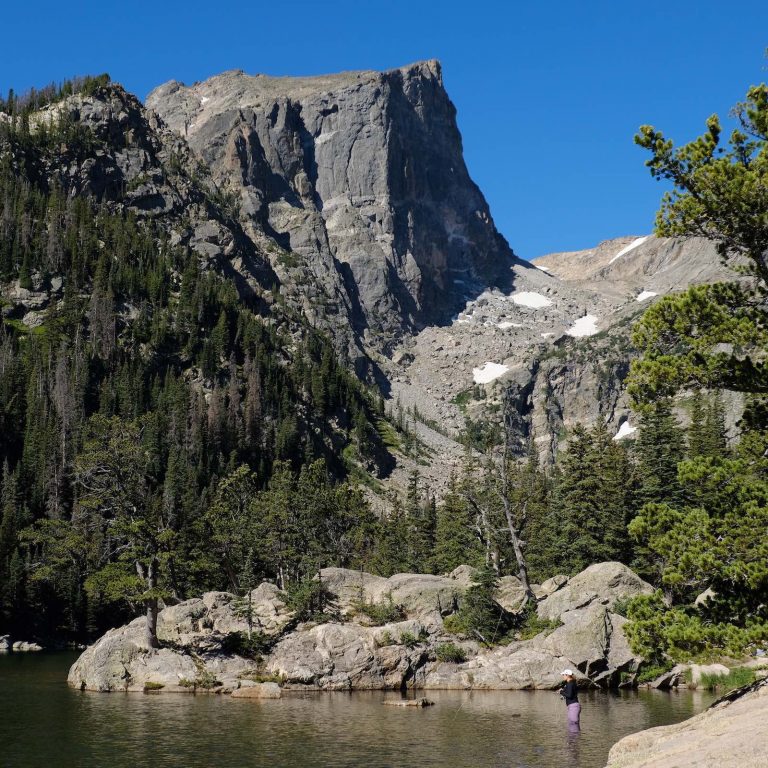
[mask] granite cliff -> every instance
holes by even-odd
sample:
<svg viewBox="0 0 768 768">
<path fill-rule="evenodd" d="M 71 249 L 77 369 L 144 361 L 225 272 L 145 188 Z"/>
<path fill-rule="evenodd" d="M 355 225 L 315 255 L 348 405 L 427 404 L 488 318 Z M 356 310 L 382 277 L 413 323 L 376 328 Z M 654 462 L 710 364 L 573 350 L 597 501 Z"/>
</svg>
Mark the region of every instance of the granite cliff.
<svg viewBox="0 0 768 768">
<path fill-rule="evenodd" d="M 487 203 L 466 170 L 454 107 L 444 89 L 439 62 L 430 61 L 384 72 L 356 72 L 309 78 L 277 78 L 231 71 L 189 87 L 173 81 L 153 90 L 145 103 L 204 160 L 217 184 L 237 197 L 243 226 L 257 242 L 272 241 L 273 267 L 300 296 L 304 311 L 313 321 L 337 330 L 351 328 L 361 347 L 385 352 L 399 339 L 426 326 L 445 322 L 463 307 L 467 292 L 489 286 L 510 287 L 513 264 L 525 269 L 493 224 Z"/>
</svg>

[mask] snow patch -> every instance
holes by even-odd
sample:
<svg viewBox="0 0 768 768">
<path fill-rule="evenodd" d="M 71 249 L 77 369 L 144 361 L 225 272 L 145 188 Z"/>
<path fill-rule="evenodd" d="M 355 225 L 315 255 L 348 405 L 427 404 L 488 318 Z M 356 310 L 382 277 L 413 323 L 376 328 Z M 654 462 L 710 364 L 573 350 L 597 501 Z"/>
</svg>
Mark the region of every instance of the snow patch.
<svg viewBox="0 0 768 768">
<path fill-rule="evenodd" d="M 524 326 L 521 324 L 508 321 L 503 321 L 497 324 L 497 326 L 500 329 L 504 330 L 510 328 L 521 328 Z"/>
<path fill-rule="evenodd" d="M 321 134 L 315 138 L 315 146 L 321 145 L 331 140 L 331 139 L 338 131 L 329 131 L 329 132 Z"/>
<path fill-rule="evenodd" d="M 544 338 L 549 338 L 554 336 L 556 334 L 553 332 L 545 332 L 540 335 Z"/>
<path fill-rule="evenodd" d="M 536 292 L 524 292 L 513 293 L 510 297 L 515 304 L 532 308 L 544 308 L 552 305 L 551 300 Z"/>
<path fill-rule="evenodd" d="M 508 366 L 501 364 L 490 362 L 486 362 L 482 367 L 472 369 L 473 379 L 476 384 L 486 384 L 500 377 L 509 370 Z"/>
<path fill-rule="evenodd" d="M 200 106 L 204 106 L 209 100 L 210 102 L 210 98 L 208 97 L 203 96 L 200 100 Z"/>
<path fill-rule="evenodd" d="M 576 320 L 572 326 L 566 331 L 567 335 L 574 337 L 581 337 L 592 336 L 599 332 L 597 327 L 598 317 L 588 314 Z"/>
<path fill-rule="evenodd" d="M 637 428 L 631 426 L 628 421 L 624 421 L 621 425 L 613 440 L 617 441 L 625 438 L 636 432 Z"/>
<path fill-rule="evenodd" d="M 533 265 L 538 269 L 546 273 L 550 273 L 551 271 L 548 267 L 537 265 Z"/>
<path fill-rule="evenodd" d="M 642 302 L 658 295 L 656 292 L 647 291 L 643 290 L 636 298 L 636 302 Z"/>
<path fill-rule="evenodd" d="M 631 251 L 646 241 L 650 236 L 644 236 L 636 239 L 632 242 L 619 251 L 609 262 L 610 265 L 617 260 L 617 259 Z"/>
</svg>

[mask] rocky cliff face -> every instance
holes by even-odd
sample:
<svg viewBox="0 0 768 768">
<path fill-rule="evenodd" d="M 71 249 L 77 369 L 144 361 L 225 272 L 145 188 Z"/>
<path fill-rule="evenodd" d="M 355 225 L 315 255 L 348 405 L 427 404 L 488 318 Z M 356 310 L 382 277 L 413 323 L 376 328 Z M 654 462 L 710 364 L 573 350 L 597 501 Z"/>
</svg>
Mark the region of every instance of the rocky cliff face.
<svg viewBox="0 0 768 768">
<path fill-rule="evenodd" d="M 495 228 L 486 201 L 467 173 L 453 106 L 443 86 L 439 62 L 431 61 L 385 72 L 358 72 L 311 78 L 276 78 L 231 71 L 189 87 L 173 81 L 153 90 L 146 102 L 206 162 L 218 184 L 238 196 L 241 223 L 257 243 L 269 237 L 280 246 L 272 249 L 272 265 L 301 296 L 304 310 L 311 319 L 338 329 L 338 316 L 372 349 L 388 350 L 394 340 L 428 325 L 442 323 L 463 306 L 466 293 L 490 285 L 509 286 L 515 257 Z"/>
<path fill-rule="evenodd" d="M 429 327 L 403 342 L 391 371 L 393 392 L 402 402 L 455 433 L 461 429 L 466 414 L 477 420 L 486 417 L 489 403 L 496 402 L 502 389 L 512 389 L 519 415 L 521 445 L 529 438 L 535 439 L 544 460 L 551 460 L 575 423 L 590 425 L 602 418 L 621 440 L 635 431 L 624 384 L 635 351 L 631 342 L 631 326 L 657 298 L 696 284 L 734 279 L 735 274 L 722 264 L 712 243 L 702 239 L 668 239 L 649 236 L 613 239 L 585 251 L 547 255 L 535 260 L 525 273 L 517 266 L 513 291 L 491 289 L 468 299 L 464 308 L 449 325 Z M 738 397 L 726 398 L 730 424 L 737 420 L 742 406 Z"/>
<path fill-rule="evenodd" d="M 110 85 L 91 95 L 78 94 L 49 106 L 33 116 L 32 127 L 64 121 L 76 127 L 84 140 L 62 144 L 56 152 L 31 154 L 23 159 L 27 172 L 45 188 L 60 187 L 71 197 L 91 197 L 117 210 L 127 209 L 140 219 L 152 219 L 166 232 L 171 244 L 189 248 L 199 256 L 204 267 L 220 269 L 234 279 L 243 293 L 257 294 L 279 282 L 265 257 L 217 197 L 218 192 L 185 142 L 144 107 L 137 98 L 118 85 Z"/>
</svg>

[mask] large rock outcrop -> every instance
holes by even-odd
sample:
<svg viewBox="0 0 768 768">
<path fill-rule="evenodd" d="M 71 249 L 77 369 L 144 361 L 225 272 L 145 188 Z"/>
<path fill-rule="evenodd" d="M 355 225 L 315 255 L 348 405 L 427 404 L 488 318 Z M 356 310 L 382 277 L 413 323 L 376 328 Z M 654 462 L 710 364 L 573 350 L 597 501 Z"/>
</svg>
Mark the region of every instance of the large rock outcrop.
<svg viewBox="0 0 768 768">
<path fill-rule="evenodd" d="M 461 308 L 467 289 L 510 283 L 510 267 L 516 261 L 508 245 L 495 229 L 486 201 L 467 173 L 453 106 L 443 86 L 440 63 L 429 61 L 384 72 L 354 72 L 310 78 L 277 78 L 230 71 L 191 86 L 172 81 L 150 92 L 146 103 L 198 153 L 223 188 L 233 191 L 241 202 L 241 221 L 255 240 L 270 236 L 284 251 L 274 250 L 274 267 L 303 293 L 305 311 L 312 319 L 329 321 L 329 315 L 340 312 L 375 348 L 384 346 L 404 333 L 447 318 Z"/>
<path fill-rule="evenodd" d="M 640 660 L 631 653 L 621 630 L 624 620 L 609 610 L 615 600 L 644 592 L 649 587 L 622 565 L 611 563 L 594 566 L 568 582 L 559 576 L 543 591 L 554 590 L 539 604 L 544 613 L 562 624 L 535 637 L 489 650 L 472 640 L 458 638 L 445 631 L 442 619 L 460 604 L 473 570 L 462 567 L 447 577 L 400 573 L 388 579 L 357 571 L 334 568 L 322 570 L 322 580 L 336 595 L 337 621 L 298 624 L 287 606 L 284 593 L 266 582 L 251 593 L 250 608 L 253 629 L 264 642 L 262 655 L 245 652 L 242 641 L 248 631 L 246 601 L 224 592 L 213 592 L 164 609 L 158 619 L 158 635 L 163 647 L 157 651 L 146 646 L 144 617 L 109 632 L 82 654 L 70 671 L 68 681 L 73 687 L 97 691 L 161 689 L 168 691 L 197 690 L 232 691 L 266 676 L 281 680 L 286 688 L 329 690 L 426 688 L 491 689 L 552 688 L 559 684 L 563 667 L 573 667 L 584 684 L 616 685 L 622 674 L 634 672 Z M 381 626 L 372 626 L 361 604 L 396 606 L 402 615 Z M 438 647 L 447 642 L 459 644 L 468 660 L 459 664 L 438 661 Z M 508 594 L 513 584 L 505 584 L 499 595 Z"/>
<path fill-rule="evenodd" d="M 710 766 L 721 768 L 757 768 L 768 765 L 768 730 L 764 727 L 768 716 L 768 686 L 764 681 L 755 685 L 750 692 L 733 700 L 728 696 L 704 712 L 680 723 L 648 729 L 625 737 L 612 747 L 606 768 L 704 768 Z"/>
</svg>

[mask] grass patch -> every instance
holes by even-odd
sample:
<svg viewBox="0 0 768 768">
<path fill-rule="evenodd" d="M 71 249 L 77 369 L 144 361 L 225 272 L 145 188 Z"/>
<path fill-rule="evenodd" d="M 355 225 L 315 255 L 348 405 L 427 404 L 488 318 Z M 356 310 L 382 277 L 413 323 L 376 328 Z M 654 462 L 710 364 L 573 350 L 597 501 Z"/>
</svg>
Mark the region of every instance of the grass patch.
<svg viewBox="0 0 768 768">
<path fill-rule="evenodd" d="M 242 680 L 249 680 L 256 683 L 276 683 L 281 686 L 286 682 L 286 677 L 277 673 L 270 673 L 259 669 L 254 670 L 249 670 L 238 675 L 238 678 Z"/>
<path fill-rule="evenodd" d="M 385 418 L 378 418 L 375 422 L 376 429 L 384 445 L 389 449 L 398 450 L 401 444 L 399 436 L 395 428 Z"/>
<path fill-rule="evenodd" d="M 727 675 L 722 675 L 702 673 L 700 682 L 700 686 L 707 691 L 716 692 L 724 694 L 736 689 L 749 685 L 757 680 L 754 670 L 746 667 L 737 667 L 730 670 Z"/>
</svg>

